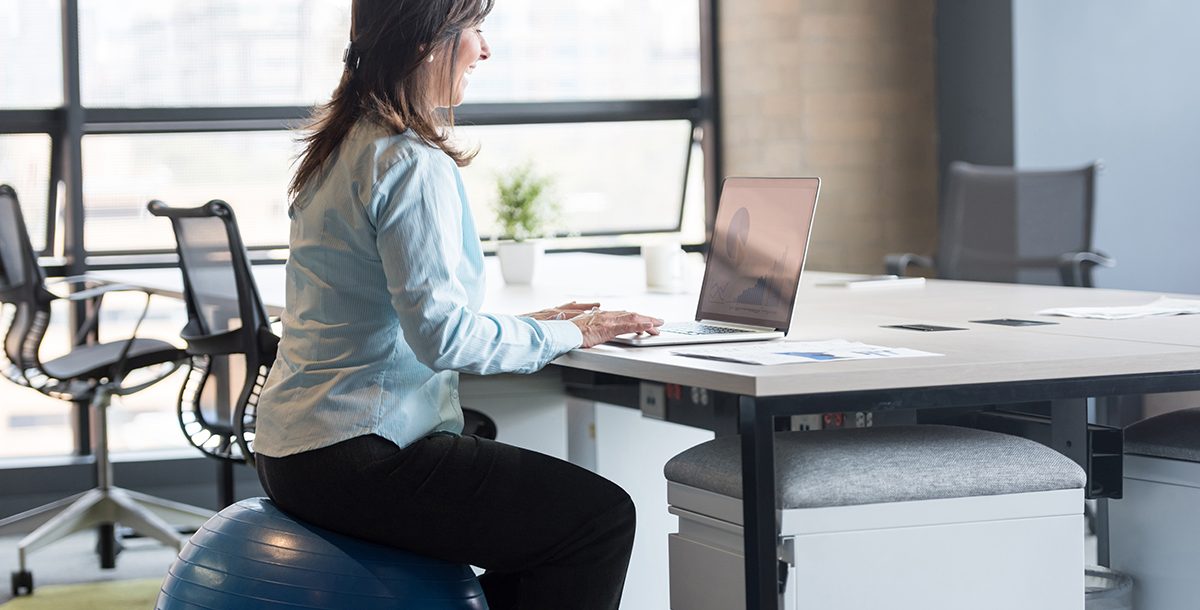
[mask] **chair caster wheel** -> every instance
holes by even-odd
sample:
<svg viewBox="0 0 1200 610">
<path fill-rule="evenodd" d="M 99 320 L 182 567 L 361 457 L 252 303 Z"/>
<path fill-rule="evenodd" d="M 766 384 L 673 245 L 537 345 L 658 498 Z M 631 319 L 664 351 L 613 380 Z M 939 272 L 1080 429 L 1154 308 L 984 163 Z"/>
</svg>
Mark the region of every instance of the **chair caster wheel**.
<svg viewBox="0 0 1200 610">
<path fill-rule="evenodd" d="M 97 528 L 96 554 L 99 556 L 101 569 L 114 569 L 116 565 L 117 556 L 125 549 L 118 536 L 118 529 L 112 524 L 104 524 Z"/>
<path fill-rule="evenodd" d="M 31 595 L 33 590 L 33 580 L 31 572 L 27 571 L 15 571 L 11 573 L 12 593 L 13 597 L 18 597 L 26 595 Z"/>
</svg>

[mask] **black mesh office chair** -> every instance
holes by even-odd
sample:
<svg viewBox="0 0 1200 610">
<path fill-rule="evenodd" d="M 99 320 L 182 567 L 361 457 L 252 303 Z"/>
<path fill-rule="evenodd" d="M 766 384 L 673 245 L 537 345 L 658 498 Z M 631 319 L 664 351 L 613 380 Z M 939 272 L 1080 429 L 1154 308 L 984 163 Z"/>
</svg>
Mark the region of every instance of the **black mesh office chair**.
<svg viewBox="0 0 1200 610">
<path fill-rule="evenodd" d="M 1078 169 L 1056 170 L 1019 170 L 1008 167 L 991 167 L 955 162 L 949 166 L 944 203 L 939 214 L 939 245 L 933 258 L 910 253 L 888 255 L 884 262 L 889 274 L 904 275 L 911 264 L 934 269 L 939 278 L 948 279 L 1092 287 L 1092 270 L 1097 266 L 1113 267 L 1114 260 L 1092 249 L 1092 234 L 1095 175 L 1101 165 L 1095 163 Z"/>
<path fill-rule="evenodd" d="M 231 207 L 223 201 L 214 200 L 195 208 L 171 208 L 159 200 L 148 203 L 150 214 L 170 219 L 176 238 L 189 320 L 182 333 L 190 360 L 190 370 L 179 399 L 179 420 L 189 442 L 207 455 L 216 459 L 252 465 L 257 403 L 277 351 L 279 339 L 270 329 L 270 322 L 253 277 L 247 254 Z"/>
<path fill-rule="evenodd" d="M 128 395 L 154 384 L 173 372 L 185 359 L 183 352 L 167 342 L 136 337 L 149 305 L 150 295 L 146 293 L 146 305 L 129 340 L 78 346 L 63 356 L 42 363 L 38 353 L 50 323 L 51 303 L 59 298 L 93 303 L 92 317 L 81 327 L 81 337 L 95 330 L 100 301 L 107 292 L 132 289 L 121 285 L 90 285 L 80 278 L 70 278 L 66 281 L 86 288 L 62 298 L 50 292 L 42 270 L 38 267 L 15 192 L 6 185 L 0 185 L 0 303 L 3 307 L 6 330 L 0 373 L 15 383 L 62 400 L 90 403 L 90 422 L 97 486 L 91 490 L 0 520 L 0 535 L 35 529 L 18 543 L 19 568 L 12 576 L 13 596 L 31 593 L 34 584 L 26 563 L 27 554 L 74 532 L 99 525 L 101 565 L 105 568 L 115 567 L 116 546 L 111 534 L 117 522 L 180 550 L 186 541 L 167 520 L 174 520 L 196 528 L 212 515 L 211 511 L 161 499 L 113 486 L 108 451 L 106 417 L 112 395 Z"/>
</svg>

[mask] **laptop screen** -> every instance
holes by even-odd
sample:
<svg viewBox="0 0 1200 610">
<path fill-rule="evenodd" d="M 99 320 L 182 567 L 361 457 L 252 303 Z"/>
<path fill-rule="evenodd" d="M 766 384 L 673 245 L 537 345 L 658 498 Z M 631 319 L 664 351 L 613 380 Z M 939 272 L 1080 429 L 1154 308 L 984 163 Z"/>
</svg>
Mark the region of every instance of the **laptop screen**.
<svg viewBox="0 0 1200 610">
<path fill-rule="evenodd" d="M 807 248 L 820 185 L 819 178 L 727 178 L 724 182 L 697 311 L 697 318 L 769 327 L 787 331 L 790 322 Z"/>
</svg>

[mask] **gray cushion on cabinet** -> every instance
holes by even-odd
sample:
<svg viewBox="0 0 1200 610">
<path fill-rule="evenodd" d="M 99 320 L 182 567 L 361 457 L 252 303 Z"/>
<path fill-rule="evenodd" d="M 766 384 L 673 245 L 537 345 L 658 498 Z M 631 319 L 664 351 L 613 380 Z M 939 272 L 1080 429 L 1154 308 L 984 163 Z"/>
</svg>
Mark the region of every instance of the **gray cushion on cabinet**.
<svg viewBox="0 0 1200 610">
<path fill-rule="evenodd" d="M 1125 429 L 1125 453 L 1194 462 L 1200 462 L 1200 408 L 1169 412 L 1134 423 Z"/>
<path fill-rule="evenodd" d="M 1006 494 L 1082 488 L 1087 480 L 1082 469 L 1069 458 L 1036 442 L 1004 434 L 949 426 L 924 425 L 776 433 L 775 447 L 778 508 L 811 508 Z M 680 453 L 667 463 L 664 470 L 667 480 L 741 499 L 740 436 L 728 436 L 709 441 Z"/>
</svg>

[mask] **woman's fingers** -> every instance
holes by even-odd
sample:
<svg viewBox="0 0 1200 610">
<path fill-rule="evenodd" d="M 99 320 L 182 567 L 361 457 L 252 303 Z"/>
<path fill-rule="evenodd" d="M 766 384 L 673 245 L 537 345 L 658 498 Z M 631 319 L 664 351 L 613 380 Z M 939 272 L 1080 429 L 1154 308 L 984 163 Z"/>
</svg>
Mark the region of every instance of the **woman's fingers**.
<svg viewBox="0 0 1200 610">
<path fill-rule="evenodd" d="M 559 306 L 555 309 L 567 311 L 586 311 L 597 308 L 601 305 L 597 302 L 589 303 L 580 303 L 573 301 Z"/>
<path fill-rule="evenodd" d="M 594 310 L 599 307 L 599 303 L 580 303 L 573 301 L 553 308 L 545 309 L 530 313 L 522 314 L 522 317 L 528 317 L 538 320 L 564 320 L 578 315 L 582 313 Z"/>
<path fill-rule="evenodd" d="M 613 335 L 623 334 L 631 332 L 646 332 L 652 334 L 658 334 L 657 327 L 663 325 L 663 320 L 630 312 L 621 312 L 622 316 L 616 326 L 616 331 Z"/>
<path fill-rule="evenodd" d="M 663 324 L 663 320 L 653 317 L 625 311 L 586 313 L 571 319 L 580 329 L 584 339 L 583 346 L 589 347 L 606 342 L 621 334 L 638 333 L 658 334 L 657 327 Z"/>
</svg>

